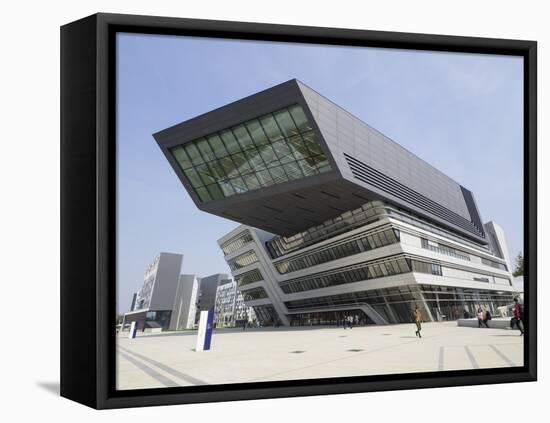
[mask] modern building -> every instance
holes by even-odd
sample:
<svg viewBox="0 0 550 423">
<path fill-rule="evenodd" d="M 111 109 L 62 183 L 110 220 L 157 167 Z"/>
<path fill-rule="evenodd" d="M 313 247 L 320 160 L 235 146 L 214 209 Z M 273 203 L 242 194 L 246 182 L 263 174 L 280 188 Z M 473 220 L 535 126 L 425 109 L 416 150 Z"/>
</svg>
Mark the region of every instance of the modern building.
<svg viewBox="0 0 550 423">
<path fill-rule="evenodd" d="M 124 325 L 129 324 L 133 321 L 137 321 L 141 329 L 154 328 L 177 330 L 189 328 L 194 325 L 198 284 L 196 278 L 192 275 L 180 275 L 183 256 L 179 254 L 161 252 L 150 265 L 145 272 L 143 285 L 135 297 L 131 311 L 124 315 Z"/>
<path fill-rule="evenodd" d="M 240 326 L 246 323 L 251 322 L 255 319 L 255 315 L 253 309 L 245 305 L 243 295 L 237 287 L 237 283 L 231 279 L 224 279 L 217 288 L 215 310 L 214 316 L 216 327 L 229 327 Z"/>
<path fill-rule="evenodd" d="M 178 330 L 184 328 L 190 329 L 197 327 L 200 319 L 200 312 L 210 310 L 216 312 L 216 308 L 218 304 L 218 292 L 221 296 L 228 293 L 224 290 L 220 291 L 220 287 L 232 282 L 229 275 L 220 273 L 196 279 L 194 275 L 181 275 L 189 278 L 193 278 L 193 289 L 191 295 L 183 295 L 177 298 L 185 298 L 185 302 L 189 303 L 187 323 L 185 327 L 181 324 L 174 325 L 174 329 Z"/>
<path fill-rule="evenodd" d="M 218 286 L 230 280 L 230 276 L 227 274 L 221 274 L 219 273 L 204 277 L 199 278 L 199 295 L 197 303 L 197 312 L 209 310 L 214 310 L 216 302 L 216 295 Z"/>
<path fill-rule="evenodd" d="M 137 293 L 133 293 L 130 309 L 130 311 L 133 311 L 135 307 L 138 293 L 136 292 Z"/>
<path fill-rule="evenodd" d="M 195 327 L 196 316 L 197 312 L 197 305 L 199 293 L 199 282 L 195 275 L 183 274 L 179 276 L 179 283 L 174 302 L 170 325 L 170 330 L 176 330 L 191 329 Z"/>
<path fill-rule="evenodd" d="M 493 310 L 509 302 L 516 291 L 512 283 L 510 260 L 503 230 L 492 222 L 483 224 L 472 192 L 401 146 L 297 80 L 291 80 L 159 132 L 154 136 L 180 180 L 199 209 L 237 222 L 241 225 L 218 241 L 247 306 L 253 307 L 258 319 L 265 324 L 332 324 L 346 315 L 356 316 L 361 322 L 384 324 L 410 321 L 412 309 L 418 305 L 426 320 L 456 319 L 480 306 Z"/>
</svg>

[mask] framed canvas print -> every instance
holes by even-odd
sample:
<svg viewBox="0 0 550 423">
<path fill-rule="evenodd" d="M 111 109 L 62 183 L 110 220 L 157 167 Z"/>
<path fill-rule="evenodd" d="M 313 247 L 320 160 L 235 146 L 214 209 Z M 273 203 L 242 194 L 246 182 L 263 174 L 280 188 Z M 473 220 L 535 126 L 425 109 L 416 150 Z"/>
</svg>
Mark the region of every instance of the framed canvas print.
<svg viewBox="0 0 550 423">
<path fill-rule="evenodd" d="M 536 42 L 107 14 L 97 14 L 61 27 L 61 320 L 61 395 L 95 408 L 107 408 L 527 381 L 536 380 Z"/>
</svg>

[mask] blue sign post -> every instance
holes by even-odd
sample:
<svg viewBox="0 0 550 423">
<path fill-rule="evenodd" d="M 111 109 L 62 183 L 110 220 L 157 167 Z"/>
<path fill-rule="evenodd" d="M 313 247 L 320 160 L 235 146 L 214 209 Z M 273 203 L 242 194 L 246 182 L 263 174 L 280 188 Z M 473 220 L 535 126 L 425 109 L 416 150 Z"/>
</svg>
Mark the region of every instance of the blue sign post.
<svg viewBox="0 0 550 423">
<path fill-rule="evenodd" d="M 212 309 L 207 311 L 201 311 L 199 323 L 197 340 L 196 351 L 203 351 L 210 350 L 211 346 L 211 341 L 213 329 L 213 321 L 214 313 Z"/>
<path fill-rule="evenodd" d="M 130 339 L 134 339 L 136 336 L 138 327 L 138 323 L 137 321 L 133 321 L 131 324 L 130 331 L 128 338 Z"/>
</svg>

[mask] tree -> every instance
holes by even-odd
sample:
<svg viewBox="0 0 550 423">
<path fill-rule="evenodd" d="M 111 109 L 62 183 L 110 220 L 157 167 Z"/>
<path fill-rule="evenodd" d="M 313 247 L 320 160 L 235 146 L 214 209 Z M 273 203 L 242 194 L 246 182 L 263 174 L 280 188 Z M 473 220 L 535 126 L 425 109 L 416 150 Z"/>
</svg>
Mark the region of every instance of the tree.
<svg viewBox="0 0 550 423">
<path fill-rule="evenodd" d="M 523 276 L 524 274 L 524 260 L 523 256 L 521 252 L 519 252 L 515 260 L 516 264 L 515 271 L 514 269 L 513 275 L 514 277 Z"/>
</svg>

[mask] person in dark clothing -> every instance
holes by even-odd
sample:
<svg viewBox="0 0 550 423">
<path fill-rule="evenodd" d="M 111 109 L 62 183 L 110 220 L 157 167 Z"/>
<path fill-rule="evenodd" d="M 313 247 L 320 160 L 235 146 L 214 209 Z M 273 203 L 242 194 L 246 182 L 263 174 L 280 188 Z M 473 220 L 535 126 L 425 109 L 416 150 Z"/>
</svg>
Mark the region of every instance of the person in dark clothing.
<svg viewBox="0 0 550 423">
<path fill-rule="evenodd" d="M 516 296 L 514 299 L 515 304 L 513 310 L 513 315 L 514 313 L 512 328 L 514 324 L 515 324 L 520 331 L 520 336 L 524 335 L 524 331 L 523 312 L 522 308 L 519 302 L 519 300 Z"/>
<path fill-rule="evenodd" d="M 414 320 L 417 329 L 415 333 L 417 337 L 421 338 L 421 329 L 422 316 L 421 312 L 418 307 L 415 307 L 415 309 L 413 315 Z"/>
<path fill-rule="evenodd" d="M 490 312 L 487 310 L 484 314 L 483 322 L 486 327 L 489 328 L 488 323 L 488 321 L 490 321 L 492 317 Z"/>
</svg>

